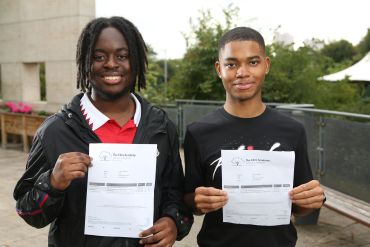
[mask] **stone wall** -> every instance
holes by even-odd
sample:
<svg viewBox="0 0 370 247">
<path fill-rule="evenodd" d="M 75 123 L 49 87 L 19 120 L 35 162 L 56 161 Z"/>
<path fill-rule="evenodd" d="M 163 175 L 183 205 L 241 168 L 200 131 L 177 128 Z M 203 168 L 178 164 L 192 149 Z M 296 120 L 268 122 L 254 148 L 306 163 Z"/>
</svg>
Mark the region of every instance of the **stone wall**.
<svg viewBox="0 0 370 247">
<path fill-rule="evenodd" d="M 70 100 L 73 95 L 78 92 L 76 88 L 76 69 L 75 60 L 76 46 L 79 34 L 88 21 L 95 17 L 95 0 L 0 0 L 0 58 L 1 92 L 3 101 L 11 100 L 24 101 L 32 104 L 36 110 L 56 111 L 63 104 Z M 39 63 L 45 63 L 46 91 L 46 102 L 40 102 Z"/>
</svg>

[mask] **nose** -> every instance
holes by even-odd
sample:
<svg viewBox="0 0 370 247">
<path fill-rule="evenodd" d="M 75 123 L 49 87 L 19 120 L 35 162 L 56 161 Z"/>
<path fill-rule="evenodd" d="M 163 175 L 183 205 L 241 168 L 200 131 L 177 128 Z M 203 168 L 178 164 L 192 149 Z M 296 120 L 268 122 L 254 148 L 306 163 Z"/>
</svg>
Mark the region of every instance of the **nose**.
<svg viewBox="0 0 370 247">
<path fill-rule="evenodd" d="M 105 64 L 105 67 L 112 68 L 117 68 L 118 66 L 117 62 L 115 58 L 115 56 L 111 55 L 108 58 L 108 59 Z"/>
<path fill-rule="evenodd" d="M 243 65 L 240 65 L 237 70 L 236 72 L 236 76 L 237 78 L 241 78 L 249 75 L 249 71 L 247 66 Z"/>
</svg>

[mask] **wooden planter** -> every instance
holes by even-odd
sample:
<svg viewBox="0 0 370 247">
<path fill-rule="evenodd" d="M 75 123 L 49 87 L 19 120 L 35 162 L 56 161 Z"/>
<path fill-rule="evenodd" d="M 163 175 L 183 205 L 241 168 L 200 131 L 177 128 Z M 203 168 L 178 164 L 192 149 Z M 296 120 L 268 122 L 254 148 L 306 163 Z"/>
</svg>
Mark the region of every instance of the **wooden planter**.
<svg viewBox="0 0 370 247">
<path fill-rule="evenodd" d="M 34 136 L 38 128 L 46 118 L 45 116 L 32 115 L 28 114 L 13 113 L 5 112 L 1 112 L 1 127 L 2 147 L 5 148 L 7 147 L 7 139 L 8 134 L 13 134 L 22 136 L 22 141 L 24 153 L 29 151 L 29 144 L 28 137 Z"/>
</svg>

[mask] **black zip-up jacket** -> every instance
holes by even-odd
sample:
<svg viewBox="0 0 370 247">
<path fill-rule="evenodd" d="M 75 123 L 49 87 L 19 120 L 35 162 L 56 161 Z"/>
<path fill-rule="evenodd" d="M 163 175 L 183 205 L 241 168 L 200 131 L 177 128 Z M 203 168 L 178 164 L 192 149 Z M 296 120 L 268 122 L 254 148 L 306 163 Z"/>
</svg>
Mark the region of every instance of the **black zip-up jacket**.
<svg viewBox="0 0 370 247">
<path fill-rule="evenodd" d="M 88 125 L 80 109 L 81 94 L 75 96 L 69 104 L 64 106 L 58 113 L 48 118 L 37 131 L 29 155 L 25 172 L 16 185 L 14 192 L 14 197 L 17 202 L 16 209 L 19 215 L 29 224 L 37 228 L 41 228 L 51 223 L 49 233 L 49 246 L 62 247 L 82 246 L 95 247 L 110 247 L 139 246 L 138 239 L 128 238 L 119 238 L 84 235 L 84 229 L 87 183 L 87 178 L 73 180 L 69 187 L 64 191 L 57 191 L 50 185 L 50 174 L 60 154 L 71 152 L 80 152 L 88 154 L 89 143 L 100 143 L 100 140 Z M 141 104 L 142 114 L 133 143 L 142 144 L 156 144 L 159 152 L 156 164 L 156 182 L 154 194 L 154 221 L 164 216 L 169 216 L 175 221 L 178 231 L 177 240 L 181 239 L 188 234 L 192 223 L 192 216 L 183 204 L 183 183 L 184 177 L 179 154 L 179 144 L 176 129 L 163 110 L 151 105 L 140 97 L 136 95 Z"/>
</svg>

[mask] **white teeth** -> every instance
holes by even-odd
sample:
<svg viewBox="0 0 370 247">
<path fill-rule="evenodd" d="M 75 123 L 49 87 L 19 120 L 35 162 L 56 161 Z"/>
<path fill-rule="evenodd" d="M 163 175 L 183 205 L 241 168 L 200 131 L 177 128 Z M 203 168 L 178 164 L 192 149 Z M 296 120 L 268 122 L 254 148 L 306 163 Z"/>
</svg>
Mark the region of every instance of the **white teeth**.
<svg viewBox="0 0 370 247">
<path fill-rule="evenodd" d="M 120 78 L 120 76 L 105 76 L 104 79 L 107 80 L 119 80 Z"/>
</svg>

